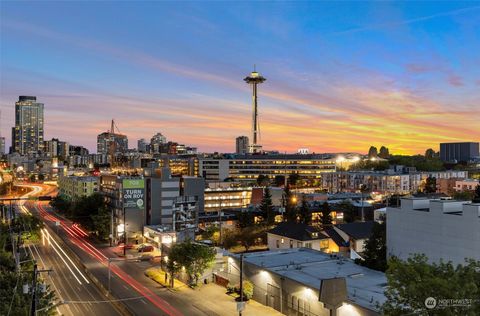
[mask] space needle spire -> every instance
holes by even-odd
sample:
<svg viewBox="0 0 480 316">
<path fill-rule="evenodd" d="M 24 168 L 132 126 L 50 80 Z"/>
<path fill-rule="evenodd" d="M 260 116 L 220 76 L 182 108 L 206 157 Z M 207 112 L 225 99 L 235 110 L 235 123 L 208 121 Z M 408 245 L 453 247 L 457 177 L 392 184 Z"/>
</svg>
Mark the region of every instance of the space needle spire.
<svg viewBox="0 0 480 316">
<path fill-rule="evenodd" d="M 252 106 L 253 110 L 252 117 L 252 142 L 249 148 L 249 153 L 257 153 L 261 151 L 262 146 L 257 143 L 258 141 L 259 128 L 258 119 L 258 114 L 257 91 L 257 86 L 265 81 L 267 79 L 262 76 L 256 71 L 256 67 L 254 64 L 254 71 L 250 73 L 251 74 L 244 78 L 244 81 L 252 86 Z"/>
</svg>

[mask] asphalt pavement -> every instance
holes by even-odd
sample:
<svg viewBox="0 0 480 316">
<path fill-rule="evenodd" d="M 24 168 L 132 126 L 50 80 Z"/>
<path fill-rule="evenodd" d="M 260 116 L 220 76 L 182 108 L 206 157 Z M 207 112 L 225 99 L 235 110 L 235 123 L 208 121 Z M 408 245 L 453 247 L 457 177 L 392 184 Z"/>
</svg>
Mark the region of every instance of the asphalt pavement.
<svg viewBox="0 0 480 316">
<path fill-rule="evenodd" d="M 40 244 L 26 244 L 23 250 L 29 252 L 36 261 L 39 270 L 51 270 L 51 272 L 44 272 L 40 273 L 40 277 L 44 278 L 46 281 L 55 292 L 58 305 L 55 309 L 59 315 L 86 315 L 84 316 L 99 315 L 114 316 L 121 315 L 105 295 L 103 295 L 88 276 L 84 269 L 79 264 L 75 263 L 72 259 L 53 238 L 46 238 L 42 230 L 42 239 Z M 21 202 L 14 207 L 18 213 L 27 213 L 32 211 L 32 206 Z M 38 192 L 35 190 L 26 195 L 33 195 Z"/>
</svg>

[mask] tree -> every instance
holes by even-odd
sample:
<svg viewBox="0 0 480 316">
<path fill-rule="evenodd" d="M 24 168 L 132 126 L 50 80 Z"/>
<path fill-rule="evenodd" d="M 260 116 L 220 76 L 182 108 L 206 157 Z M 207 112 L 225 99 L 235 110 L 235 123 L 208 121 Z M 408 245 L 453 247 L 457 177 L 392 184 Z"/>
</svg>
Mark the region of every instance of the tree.
<svg viewBox="0 0 480 316">
<path fill-rule="evenodd" d="M 381 158 L 385 159 L 389 158 L 390 154 L 389 153 L 389 149 L 387 147 L 383 146 L 380 148 L 379 155 L 377 155 Z"/>
<path fill-rule="evenodd" d="M 264 190 L 264 192 L 260 207 L 260 211 L 262 212 L 262 216 L 267 225 L 273 225 L 275 221 L 275 214 L 271 195 L 270 190 L 267 186 Z"/>
<path fill-rule="evenodd" d="M 280 187 L 285 185 L 285 176 L 280 175 L 276 175 L 274 179 L 274 183 L 276 187 Z"/>
<path fill-rule="evenodd" d="M 347 223 L 354 222 L 357 218 L 355 208 L 353 204 L 349 201 L 343 201 L 335 205 L 335 208 L 343 212 L 343 221 Z"/>
<path fill-rule="evenodd" d="M 435 158 L 436 154 L 434 150 L 431 148 L 430 148 L 425 151 L 425 158 L 427 159 L 431 159 Z"/>
<path fill-rule="evenodd" d="M 299 219 L 300 222 L 305 224 L 310 225 L 312 221 L 312 215 L 305 195 L 303 195 L 300 208 L 298 213 Z"/>
<path fill-rule="evenodd" d="M 239 231 L 235 229 L 226 229 L 222 231 L 222 242 L 223 246 L 225 249 L 229 249 L 234 247 L 238 245 L 239 243 L 238 241 Z"/>
<path fill-rule="evenodd" d="M 391 315 L 480 315 L 480 305 L 478 301 L 469 306 L 448 306 L 435 309 L 433 313 L 427 312 L 425 305 L 425 301 L 427 297 L 454 299 L 475 299 L 480 297 L 480 261 L 469 260 L 463 265 L 454 266 L 453 264 L 444 262 L 429 264 L 426 256 L 417 254 L 405 261 L 395 258 L 391 258 L 388 263 L 388 269 L 386 273 L 387 281 L 387 290 L 385 291 L 386 301 L 382 307 L 382 314 Z"/>
<path fill-rule="evenodd" d="M 28 315 L 31 304 L 31 295 L 25 295 L 23 292 L 23 284 L 32 284 L 32 278 L 33 264 L 32 259 L 29 253 L 22 250 L 20 253 L 20 272 L 16 271 L 15 259 L 12 255 L 12 241 L 9 235 L 10 229 L 14 231 L 19 231 L 24 229 L 24 223 L 27 228 L 40 222 L 37 218 L 29 215 L 24 215 L 14 221 L 10 226 L 0 223 L 0 315 Z M 38 284 L 43 284 L 47 287 L 45 291 L 37 291 L 38 304 L 37 305 L 37 310 L 42 309 L 41 315 L 54 315 L 55 292 L 51 290 L 50 286 L 43 283 L 42 279 L 38 278 Z M 31 227 L 35 229 L 38 227 Z"/>
<path fill-rule="evenodd" d="M 100 239 L 105 239 L 110 235 L 111 215 L 105 203 L 103 196 L 98 193 L 93 193 L 95 194 L 72 201 L 67 200 L 64 196 L 58 195 L 51 200 L 50 205 L 61 213 L 65 214 L 67 218 L 71 219 L 78 223 L 88 230 L 94 231 Z"/>
<path fill-rule="evenodd" d="M 248 227 L 254 225 L 254 216 L 252 212 L 247 211 L 243 212 L 243 211 L 237 214 L 238 221 L 238 225 L 241 229 L 242 228 Z"/>
<path fill-rule="evenodd" d="M 257 185 L 262 186 L 268 186 L 270 181 L 269 182 L 269 178 L 265 175 L 261 174 L 259 175 L 258 176 L 256 181 L 257 183 Z"/>
<path fill-rule="evenodd" d="M 436 156 L 431 159 L 427 159 L 425 156 L 421 155 L 408 156 L 398 155 L 393 155 L 395 156 L 390 156 L 389 160 L 390 164 L 395 165 L 401 165 L 409 167 L 415 167 L 419 171 L 441 171 L 445 170 L 445 166 L 443 162 Z"/>
<path fill-rule="evenodd" d="M 328 227 L 326 226 L 331 226 L 332 224 L 331 210 L 327 201 L 325 201 L 321 208 L 320 222 L 323 228 Z"/>
<path fill-rule="evenodd" d="M 390 167 L 390 163 L 388 161 L 384 161 L 376 160 L 375 161 L 369 160 L 365 160 L 357 162 L 349 167 L 349 170 L 353 171 L 360 170 L 367 170 L 382 171 L 387 169 Z"/>
<path fill-rule="evenodd" d="M 291 173 L 293 174 L 289 175 L 288 180 L 288 185 L 291 186 L 296 186 L 298 182 L 300 179 L 300 178 L 299 174 L 295 173 Z"/>
<path fill-rule="evenodd" d="M 288 185 L 284 188 L 283 200 L 283 204 L 285 208 L 284 219 L 285 221 L 290 222 L 296 222 L 297 218 L 296 197 L 292 195 L 292 194 Z"/>
<path fill-rule="evenodd" d="M 237 237 L 237 239 L 244 248 L 245 246 L 245 251 L 249 251 L 249 249 L 257 243 L 257 240 L 261 239 L 265 240 L 266 232 L 264 227 L 255 226 L 251 226 L 245 228 L 240 231 L 236 237 Z"/>
<path fill-rule="evenodd" d="M 50 205 L 55 209 L 56 209 L 60 212 L 66 214 L 69 212 L 71 207 L 72 207 L 72 203 L 61 195 L 59 194 L 50 201 Z"/>
<path fill-rule="evenodd" d="M 468 191 L 463 191 L 461 192 L 454 192 L 452 197 L 454 200 L 465 201 L 472 201 L 474 198 L 474 192 Z"/>
<path fill-rule="evenodd" d="M 377 148 L 375 146 L 371 146 L 369 149 L 368 156 L 368 158 L 377 158 L 378 156 Z"/>
<path fill-rule="evenodd" d="M 243 300 L 246 301 L 250 300 L 253 297 L 254 287 L 253 283 L 247 280 L 244 280 L 242 283 L 243 296 Z M 240 284 L 236 284 L 238 285 L 235 285 L 234 290 L 237 294 L 240 294 Z M 239 297 L 235 300 L 239 301 L 240 299 L 240 297 Z"/>
<path fill-rule="evenodd" d="M 367 240 L 365 246 L 365 250 L 362 257 L 366 260 L 357 259 L 356 262 L 371 269 L 385 272 L 387 266 L 386 235 L 386 222 L 384 219 L 382 223 L 374 222 L 372 230 L 372 234 Z"/>
<path fill-rule="evenodd" d="M 474 196 L 472 202 L 475 203 L 480 203 L 480 183 L 476 188 L 474 192 Z"/>
<path fill-rule="evenodd" d="M 189 241 L 185 242 L 176 244 L 171 248 L 167 265 L 167 270 L 171 273 L 171 277 L 173 281 L 174 274 L 184 268 L 190 280 L 191 284 L 197 285 L 199 279 L 207 268 L 208 268 L 213 264 L 215 257 L 215 249 Z"/>
<path fill-rule="evenodd" d="M 436 179 L 435 177 L 429 176 L 426 180 L 424 191 L 426 193 L 435 193 L 437 190 L 436 183 Z"/>
<path fill-rule="evenodd" d="M 97 237 L 101 240 L 105 240 L 109 238 L 111 227 L 111 213 L 104 207 L 100 207 L 97 213 L 92 214 L 91 217 L 93 224 L 93 229 L 96 233 Z"/>
</svg>

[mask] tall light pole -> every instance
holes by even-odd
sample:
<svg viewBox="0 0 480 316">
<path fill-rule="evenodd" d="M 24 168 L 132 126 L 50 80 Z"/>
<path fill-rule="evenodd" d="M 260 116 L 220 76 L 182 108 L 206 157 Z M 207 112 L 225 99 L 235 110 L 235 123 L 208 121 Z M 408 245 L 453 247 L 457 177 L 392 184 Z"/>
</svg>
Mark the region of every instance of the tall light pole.
<svg viewBox="0 0 480 316">
<path fill-rule="evenodd" d="M 243 253 L 241 254 L 240 255 L 240 304 L 241 308 L 239 308 L 239 316 L 242 316 L 242 310 L 244 305 L 243 298 L 243 255 L 244 257 Z"/>
<path fill-rule="evenodd" d="M 261 149 L 261 145 L 258 144 L 258 135 L 259 131 L 258 116 L 257 90 L 257 86 L 267 80 L 257 72 L 254 65 L 254 71 L 249 75 L 243 79 L 246 83 L 252 85 L 252 106 L 253 110 L 252 117 L 252 143 L 249 149 L 250 153 L 258 153 Z"/>
</svg>

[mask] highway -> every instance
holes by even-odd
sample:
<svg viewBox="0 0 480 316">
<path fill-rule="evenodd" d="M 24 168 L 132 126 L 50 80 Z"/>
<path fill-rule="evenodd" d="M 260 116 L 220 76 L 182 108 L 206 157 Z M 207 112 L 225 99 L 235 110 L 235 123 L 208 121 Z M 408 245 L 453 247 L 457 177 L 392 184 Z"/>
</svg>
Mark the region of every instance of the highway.
<svg viewBox="0 0 480 316">
<path fill-rule="evenodd" d="M 42 239 L 40 245 L 33 244 L 26 244 L 25 247 L 35 259 L 40 270 L 45 269 L 53 269 L 51 273 L 42 273 L 41 275 L 55 292 L 59 304 L 56 308 L 59 315 L 109 315 L 121 315 L 108 300 L 108 298 L 102 294 L 87 275 L 83 268 L 72 259 L 53 236 L 49 234 L 47 228 L 42 229 Z M 23 200 L 17 203 L 19 211 L 25 213 L 31 213 L 31 206 Z M 34 196 L 42 192 L 42 187 L 33 187 L 33 191 L 28 193 L 23 197 Z"/>
<path fill-rule="evenodd" d="M 98 248 L 89 242 L 88 233 L 76 224 L 53 213 L 47 202 L 28 202 L 20 206 L 23 211 L 39 216 L 44 222 L 46 227 L 43 231 L 46 240 L 51 239 L 49 250 L 43 250 L 57 253 L 55 249 L 68 256 L 73 252 L 80 260 L 82 265 L 107 289 L 109 283 L 108 274 L 109 258 L 114 258 L 110 265 L 112 299 L 121 301 L 131 314 L 140 315 L 165 315 L 174 316 L 187 314 L 192 316 L 197 313 L 182 313 L 163 298 L 124 271 L 124 262 L 112 253 L 111 249 Z M 94 286 L 91 282 L 87 283 L 78 270 L 83 271 L 75 264 L 76 260 L 64 258 L 63 281 L 70 284 L 62 286 L 67 288 L 59 289 L 61 293 L 72 295 L 62 299 L 70 301 L 69 306 L 81 308 L 100 308 L 111 305 L 107 303 L 83 303 L 87 301 L 107 301 L 105 297 L 93 299 L 87 297 L 90 295 L 101 294 L 97 291 L 81 291 L 81 297 L 75 297 L 74 292 L 78 293 L 78 287 L 83 287 L 89 290 Z M 45 194 L 44 187 L 37 185 L 31 185 L 32 189 L 31 195 Z M 183 310 L 189 310 L 189 306 L 182 306 Z M 68 311 L 75 315 L 81 315 L 74 311 Z M 109 315 L 108 313 L 100 312 L 100 315 Z M 63 260 L 56 262 L 61 264 Z M 84 273 L 85 278 L 89 279 Z"/>
</svg>

